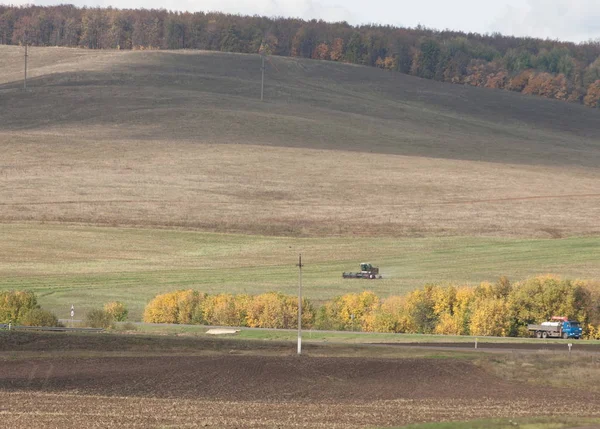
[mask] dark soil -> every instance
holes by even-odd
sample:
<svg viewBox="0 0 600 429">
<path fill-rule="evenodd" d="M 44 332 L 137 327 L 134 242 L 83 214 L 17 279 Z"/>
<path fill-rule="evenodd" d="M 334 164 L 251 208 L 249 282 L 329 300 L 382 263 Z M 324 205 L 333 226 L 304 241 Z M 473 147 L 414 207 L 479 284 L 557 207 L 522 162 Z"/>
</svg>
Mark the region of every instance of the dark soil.
<svg viewBox="0 0 600 429">
<path fill-rule="evenodd" d="M 26 333 L 0 336 L 0 413 L 5 428 L 98 428 L 113 427 L 146 428 L 184 427 L 285 428 L 350 428 L 399 426 L 419 422 L 525 417 L 539 415 L 600 417 L 600 400 L 597 395 L 581 391 L 535 386 L 524 382 L 504 380 L 468 359 L 454 358 L 392 358 L 315 356 L 315 346 L 308 346 L 306 354 L 297 357 L 290 348 L 278 343 L 222 340 L 216 339 L 101 335 L 89 336 Z M 386 347 L 380 346 L 368 349 L 375 356 Z M 544 409 L 538 406 L 543 397 Z"/>
<path fill-rule="evenodd" d="M 483 396 L 504 399 L 531 395 L 531 389 L 508 384 L 495 378 L 470 362 L 458 360 L 338 358 L 279 356 L 247 356 L 223 355 L 219 356 L 178 356 L 32 359 L 4 362 L 0 369 L 0 389 L 19 390 L 81 392 L 88 394 L 176 398 L 197 398 L 240 401 L 294 401 L 298 400 L 319 401 L 360 401 L 425 398 L 479 398 Z"/>
</svg>

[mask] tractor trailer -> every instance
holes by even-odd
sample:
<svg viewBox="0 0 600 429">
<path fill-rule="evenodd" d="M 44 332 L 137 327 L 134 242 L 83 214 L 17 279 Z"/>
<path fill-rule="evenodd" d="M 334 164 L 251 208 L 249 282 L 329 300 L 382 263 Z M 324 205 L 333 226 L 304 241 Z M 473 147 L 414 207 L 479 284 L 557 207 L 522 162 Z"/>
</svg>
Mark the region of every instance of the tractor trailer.
<svg viewBox="0 0 600 429">
<path fill-rule="evenodd" d="M 383 277 L 379 273 L 379 268 L 373 266 L 369 263 L 361 263 L 360 266 L 361 272 L 343 272 L 343 278 L 350 278 L 371 279 L 380 279 Z"/>
<path fill-rule="evenodd" d="M 550 321 L 538 325 L 534 324 L 529 324 L 527 327 L 528 331 L 537 338 L 561 338 L 566 339 L 571 338 L 580 339 L 582 335 L 582 329 L 578 321 L 569 321 L 567 317 L 553 316 Z"/>
</svg>

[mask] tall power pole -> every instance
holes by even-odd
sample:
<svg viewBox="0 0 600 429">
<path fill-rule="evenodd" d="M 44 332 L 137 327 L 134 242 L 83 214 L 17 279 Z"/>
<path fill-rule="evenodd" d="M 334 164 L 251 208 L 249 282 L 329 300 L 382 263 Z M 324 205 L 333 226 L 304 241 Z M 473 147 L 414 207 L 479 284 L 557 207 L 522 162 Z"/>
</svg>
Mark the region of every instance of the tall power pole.
<svg viewBox="0 0 600 429">
<path fill-rule="evenodd" d="M 297 265 L 299 268 L 299 275 L 298 298 L 298 337 L 297 354 L 301 356 L 301 338 L 302 334 L 301 330 L 302 322 L 301 320 L 302 316 L 302 269 L 303 265 L 302 263 L 301 254 L 299 254 L 299 262 Z"/>
<path fill-rule="evenodd" d="M 28 47 L 26 42 L 25 45 L 24 64 L 24 90 L 28 89 L 27 88 L 27 70 L 28 52 Z"/>
<path fill-rule="evenodd" d="M 265 55 L 263 54 L 261 54 L 262 61 L 261 70 L 262 74 L 261 81 L 261 102 L 264 101 L 264 87 L 265 67 Z"/>
</svg>

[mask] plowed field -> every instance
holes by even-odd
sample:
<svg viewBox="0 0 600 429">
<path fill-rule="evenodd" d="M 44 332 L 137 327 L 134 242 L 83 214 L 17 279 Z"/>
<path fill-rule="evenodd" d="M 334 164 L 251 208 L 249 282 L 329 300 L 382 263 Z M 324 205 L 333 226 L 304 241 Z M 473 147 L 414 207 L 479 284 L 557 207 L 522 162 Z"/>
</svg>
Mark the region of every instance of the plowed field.
<svg viewBox="0 0 600 429">
<path fill-rule="evenodd" d="M 15 428 L 170 427 L 229 427 L 252 428 L 295 427 L 340 427 L 395 426 L 418 422 L 498 417 L 511 418 L 536 415 L 600 416 L 600 398 L 592 394 L 531 386 L 525 383 L 511 383 L 492 375 L 473 363 L 460 359 L 370 358 L 246 355 L 224 353 L 215 355 L 133 357 L 129 356 L 85 357 L 65 356 L 61 357 L 5 359 L 0 368 L 0 413 L 5 427 Z M 540 398 L 544 398 L 544 408 L 540 407 Z"/>
</svg>

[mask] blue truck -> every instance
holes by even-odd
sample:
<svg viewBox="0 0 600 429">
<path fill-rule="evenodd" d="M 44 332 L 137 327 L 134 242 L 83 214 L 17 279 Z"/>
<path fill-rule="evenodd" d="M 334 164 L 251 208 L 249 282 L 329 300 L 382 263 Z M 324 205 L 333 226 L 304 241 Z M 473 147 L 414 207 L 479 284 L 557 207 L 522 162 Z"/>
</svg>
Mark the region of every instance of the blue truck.
<svg viewBox="0 0 600 429">
<path fill-rule="evenodd" d="M 529 332 L 537 338 L 557 338 L 570 339 L 568 338 L 580 339 L 582 335 L 582 329 L 579 322 L 575 321 L 570 321 L 567 317 L 557 316 L 552 316 L 551 321 L 545 322 L 539 325 L 531 324 L 527 326 Z"/>
</svg>

